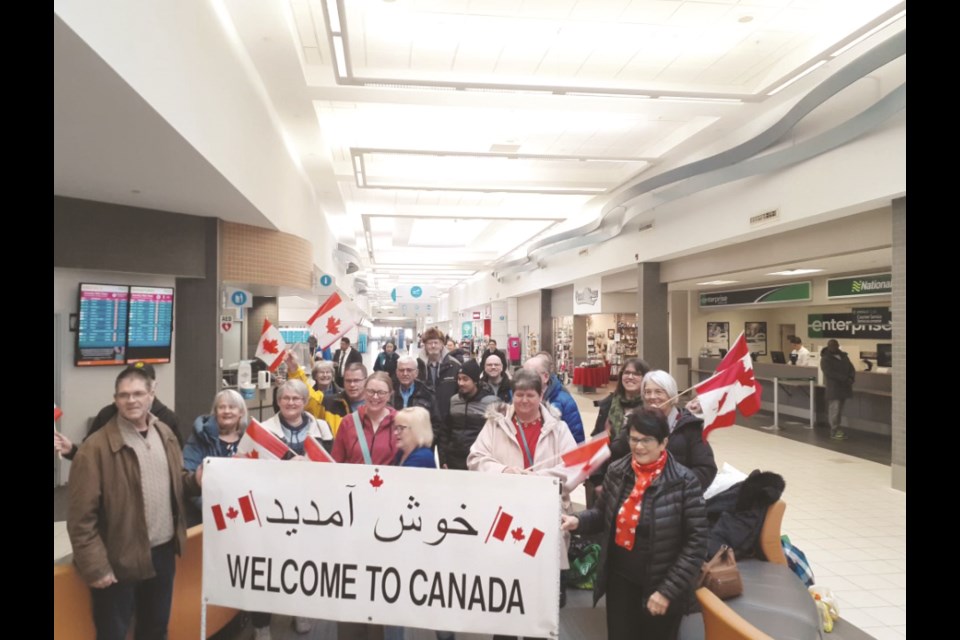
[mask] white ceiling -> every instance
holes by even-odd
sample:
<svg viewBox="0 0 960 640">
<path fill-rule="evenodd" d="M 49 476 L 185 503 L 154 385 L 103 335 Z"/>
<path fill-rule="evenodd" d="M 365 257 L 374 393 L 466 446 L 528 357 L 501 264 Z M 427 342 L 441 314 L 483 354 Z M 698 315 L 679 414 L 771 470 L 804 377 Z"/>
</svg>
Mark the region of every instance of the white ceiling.
<svg viewBox="0 0 960 640">
<path fill-rule="evenodd" d="M 361 272 L 373 291 L 406 279 L 447 288 L 500 261 L 521 255 L 526 245 L 595 215 L 606 194 L 658 169 L 691 161 L 735 132 L 783 108 L 802 81 L 771 97 L 777 87 L 906 8 L 895 0 L 345 0 L 289 0 L 274 3 L 216 0 L 222 17 L 245 50 L 284 129 L 290 149 L 300 160 L 339 242 L 357 249 L 362 259 Z M 89 106 L 88 120 L 71 121 L 66 105 L 55 116 L 55 193 L 127 203 L 133 176 L 112 185 L 94 177 L 132 164 L 116 160 L 109 166 L 83 158 L 95 145 L 98 121 L 105 128 L 116 124 Z M 60 47 L 55 58 L 55 104 L 88 103 L 90 94 L 72 90 L 63 71 L 82 57 Z M 208 212 L 178 200 L 173 207 L 150 201 L 149 207 Z M 55 16 L 55 38 L 69 43 L 71 33 Z M 182 165 L 182 173 L 205 177 L 210 168 Z M 258 224 L 248 202 L 239 203 L 245 222 Z M 91 140 L 78 152 L 74 128 Z M 189 157 L 189 151 L 171 149 L 168 157 Z M 905 16 L 887 29 L 905 30 Z M 220 185 L 234 201 L 239 195 Z"/>
</svg>

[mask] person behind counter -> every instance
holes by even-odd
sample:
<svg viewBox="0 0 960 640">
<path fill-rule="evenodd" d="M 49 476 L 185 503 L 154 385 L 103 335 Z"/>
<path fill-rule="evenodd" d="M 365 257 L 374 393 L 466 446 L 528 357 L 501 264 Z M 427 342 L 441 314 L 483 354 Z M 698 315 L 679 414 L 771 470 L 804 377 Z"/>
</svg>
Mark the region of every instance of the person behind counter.
<svg viewBox="0 0 960 640">
<path fill-rule="evenodd" d="M 604 481 L 604 488 L 594 507 L 572 516 L 561 515 L 561 530 L 587 533 L 602 533 L 600 557 L 594 591 L 594 606 L 605 594 L 608 640 L 671 640 L 675 638 L 682 617 L 687 611 L 706 551 L 708 528 L 703 490 L 696 476 L 668 453 L 669 426 L 663 412 L 644 407 L 628 415 L 625 429 L 632 454 L 611 464 Z"/>
<path fill-rule="evenodd" d="M 788 339 L 792 346 L 792 350 L 790 356 L 791 363 L 797 366 L 811 366 L 810 351 L 803 346 L 803 341 L 798 336 L 792 335 Z"/>
</svg>

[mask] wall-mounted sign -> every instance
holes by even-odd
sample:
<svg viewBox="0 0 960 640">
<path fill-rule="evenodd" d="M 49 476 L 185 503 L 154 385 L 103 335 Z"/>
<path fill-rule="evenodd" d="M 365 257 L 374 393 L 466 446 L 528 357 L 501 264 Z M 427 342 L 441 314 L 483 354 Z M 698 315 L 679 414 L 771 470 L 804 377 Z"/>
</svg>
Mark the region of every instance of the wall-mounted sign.
<svg viewBox="0 0 960 640">
<path fill-rule="evenodd" d="M 700 292 L 699 297 L 699 307 L 723 307 L 768 304 L 777 304 L 788 302 L 807 301 L 811 300 L 811 281 L 796 283 L 726 291 Z"/>
<path fill-rule="evenodd" d="M 226 291 L 227 305 L 240 308 L 252 306 L 252 293 L 248 291 L 236 288 L 227 288 Z"/>
<path fill-rule="evenodd" d="M 888 295 L 892 293 L 892 274 L 888 273 L 830 279 L 827 280 L 827 298 L 844 298 L 880 295 Z"/>
<path fill-rule="evenodd" d="M 233 325 L 233 316 L 229 315 L 222 315 L 220 319 L 220 328 L 222 333 L 228 333 L 232 329 Z"/>
<path fill-rule="evenodd" d="M 472 319 L 477 320 L 481 319 L 481 312 L 479 311 L 473 311 L 472 314 Z"/>
<path fill-rule="evenodd" d="M 808 314 L 808 334 L 810 338 L 834 338 L 892 340 L 892 321 L 888 308 L 885 314 L 875 315 L 871 312 L 879 311 L 873 308 L 866 319 L 871 320 L 881 320 L 881 322 L 859 322 L 857 313 L 840 313 Z"/>
<path fill-rule="evenodd" d="M 331 275 L 322 271 L 318 268 L 314 266 L 312 274 L 312 287 L 314 292 L 319 295 L 331 295 L 335 290 L 335 278 Z"/>
<path fill-rule="evenodd" d="M 574 298 L 573 309 L 574 315 L 584 315 L 600 313 L 601 305 L 601 278 L 599 276 L 590 278 L 574 281 Z"/>
<path fill-rule="evenodd" d="M 461 338 L 471 338 L 473 335 L 473 321 L 463 321 L 461 328 Z"/>
</svg>

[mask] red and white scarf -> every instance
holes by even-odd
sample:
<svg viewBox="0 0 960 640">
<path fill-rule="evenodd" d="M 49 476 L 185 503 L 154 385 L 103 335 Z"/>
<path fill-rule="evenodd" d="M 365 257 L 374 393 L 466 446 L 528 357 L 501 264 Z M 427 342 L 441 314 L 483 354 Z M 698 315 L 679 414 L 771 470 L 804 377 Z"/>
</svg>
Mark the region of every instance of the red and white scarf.
<svg viewBox="0 0 960 640">
<path fill-rule="evenodd" d="M 640 517 L 643 496 L 646 490 L 662 472 L 667 460 L 667 453 L 665 449 L 655 462 L 644 465 L 639 464 L 635 459 L 631 458 L 631 462 L 636 478 L 636 484 L 618 512 L 615 523 L 616 528 L 615 539 L 616 544 L 628 550 L 632 550 L 635 544 L 636 530 Z"/>
</svg>

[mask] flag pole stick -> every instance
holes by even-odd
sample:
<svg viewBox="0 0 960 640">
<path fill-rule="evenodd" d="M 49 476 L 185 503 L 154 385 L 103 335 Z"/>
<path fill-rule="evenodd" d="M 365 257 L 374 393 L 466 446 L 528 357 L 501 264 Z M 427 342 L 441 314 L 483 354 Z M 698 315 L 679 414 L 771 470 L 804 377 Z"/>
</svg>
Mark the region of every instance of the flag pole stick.
<svg viewBox="0 0 960 640">
<path fill-rule="evenodd" d="M 550 458 L 526 468 L 522 471 L 532 472 L 544 468 L 548 468 L 556 465 L 561 459 L 563 454 L 568 452 L 562 452 L 561 454 L 556 454 Z M 608 437 L 606 433 L 601 433 L 594 436 L 577 445 L 578 448 L 583 446 L 592 441 L 599 438 Z"/>
</svg>

